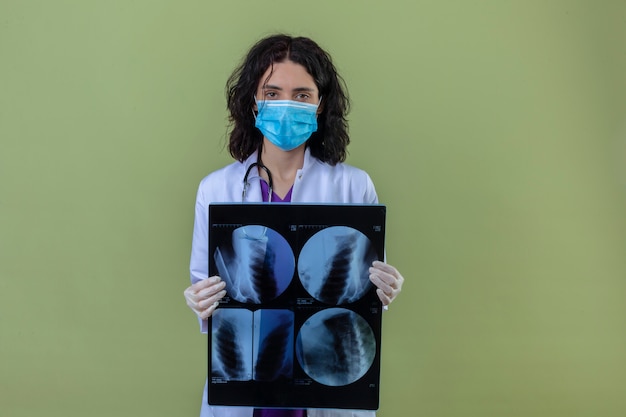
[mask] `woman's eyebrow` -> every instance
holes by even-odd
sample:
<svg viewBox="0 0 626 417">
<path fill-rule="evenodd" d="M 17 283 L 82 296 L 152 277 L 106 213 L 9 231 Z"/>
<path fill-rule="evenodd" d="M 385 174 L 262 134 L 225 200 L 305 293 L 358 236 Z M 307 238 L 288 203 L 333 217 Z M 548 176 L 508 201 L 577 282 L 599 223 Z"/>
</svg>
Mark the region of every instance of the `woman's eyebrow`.
<svg viewBox="0 0 626 417">
<path fill-rule="evenodd" d="M 314 92 L 315 90 L 314 88 L 308 87 L 297 87 L 293 89 L 292 90 L 292 91 L 297 92 Z M 275 85 L 265 85 L 264 87 L 263 85 L 263 90 L 277 90 L 282 91 L 283 89 L 282 87 Z"/>
</svg>

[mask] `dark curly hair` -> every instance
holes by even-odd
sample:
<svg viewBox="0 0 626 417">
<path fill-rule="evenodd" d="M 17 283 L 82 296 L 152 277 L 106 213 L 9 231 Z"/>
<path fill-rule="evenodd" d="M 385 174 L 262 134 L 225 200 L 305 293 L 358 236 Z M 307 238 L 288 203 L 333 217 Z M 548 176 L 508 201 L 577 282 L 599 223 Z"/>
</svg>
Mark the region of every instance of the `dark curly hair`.
<svg viewBox="0 0 626 417">
<path fill-rule="evenodd" d="M 289 60 L 303 66 L 312 77 L 322 98 L 321 111 L 318 117 L 318 128 L 306 142 L 313 156 L 332 165 L 345 161 L 349 141 L 348 128 L 346 116 L 349 110 L 349 100 L 345 83 L 338 73 L 329 54 L 322 49 L 311 39 L 304 37 L 293 37 L 283 34 L 278 34 L 262 39 L 251 48 L 241 65 L 234 70 L 226 83 L 227 107 L 229 112 L 230 134 L 228 148 L 232 157 L 242 162 L 262 146 L 263 134 L 256 128 L 253 112 L 254 98 L 261 77 L 273 64 Z"/>
</svg>

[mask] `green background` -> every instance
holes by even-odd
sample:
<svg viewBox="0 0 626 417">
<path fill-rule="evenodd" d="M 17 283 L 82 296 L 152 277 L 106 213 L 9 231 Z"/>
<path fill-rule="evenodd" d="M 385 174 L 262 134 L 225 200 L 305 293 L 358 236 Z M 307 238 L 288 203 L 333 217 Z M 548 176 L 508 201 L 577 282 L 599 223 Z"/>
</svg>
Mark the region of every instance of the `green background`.
<svg viewBox="0 0 626 417">
<path fill-rule="evenodd" d="M 0 0 L 0 415 L 5 416 L 197 416 L 205 373 L 206 340 L 184 302 L 196 186 L 204 175 L 231 161 L 224 148 L 226 128 L 224 90 L 225 79 L 254 41 L 277 30 L 312 37 L 331 53 L 347 82 L 353 101 L 349 163 L 368 170 L 388 211 L 387 259 L 406 276 L 404 292 L 385 315 L 380 417 L 626 416 L 626 1 L 410 1 L 222 1 L 198 0 L 34 1 Z"/>
</svg>

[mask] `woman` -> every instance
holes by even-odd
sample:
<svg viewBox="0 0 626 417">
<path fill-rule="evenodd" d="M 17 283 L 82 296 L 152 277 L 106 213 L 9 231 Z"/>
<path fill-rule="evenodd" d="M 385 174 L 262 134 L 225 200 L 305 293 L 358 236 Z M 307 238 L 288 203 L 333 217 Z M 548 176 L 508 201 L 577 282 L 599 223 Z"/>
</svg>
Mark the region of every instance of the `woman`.
<svg viewBox="0 0 626 417">
<path fill-rule="evenodd" d="M 228 147 L 231 154 L 237 161 L 207 176 L 200 184 L 197 196 L 190 268 L 192 284 L 184 293 L 188 306 L 198 315 L 202 332 L 207 332 L 207 320 L 218 306 L 219 300 L 226 295 L 225 284 L 218 276 L 208 277 L 208 204 L 216 202 L 267 201 L 309 203 L 378 203 L 377 196 L 371 178 L 363 171 L 343 163 L 349 141 L 346 116 L 349 104 L 341 78 L 337 73 L 329 55 L 309 38 L 275 35 L 262 40 L 252 47 L 244 61 L 233 73 L 227 83 L 228 108 L 232 127 Z M 360 411 L 317 409 L 285 411 L 232 407 L 213 407 L 207 404 L 205 388 L 201 417 L 249 417 L 265 415 L 286 416 L 345 417 L 352 416 L 364 417 L 375 416 L 372 411 Z M 404 279 L 395 268 L 383 262 L 375 261 L 370 268 L 370 280 L 377 288 L 377 294 L 384 306 L 392 302 L 401 290 Z M 248 181 L 244 184 L 243 179 L 248 171 Z"/>
</svg>

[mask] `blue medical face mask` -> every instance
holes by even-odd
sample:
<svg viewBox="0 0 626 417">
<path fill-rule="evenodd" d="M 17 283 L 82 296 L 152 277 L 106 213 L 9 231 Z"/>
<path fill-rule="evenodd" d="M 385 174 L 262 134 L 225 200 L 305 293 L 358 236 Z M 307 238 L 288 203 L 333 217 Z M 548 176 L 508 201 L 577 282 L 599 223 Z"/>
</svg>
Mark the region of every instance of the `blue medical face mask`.
<svg viewBox="0 0 626 417">
<path fill-rule="evenodd" d="M 317 129 L 317 113 L 318 105 L 289 100 L 266 100 L 264 101 L 256 101 L 258 112 L 256 119 L 255 125 L 271 143 L 285 151 L 293 150 L 303 144 Z"/>
</svg>

